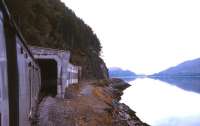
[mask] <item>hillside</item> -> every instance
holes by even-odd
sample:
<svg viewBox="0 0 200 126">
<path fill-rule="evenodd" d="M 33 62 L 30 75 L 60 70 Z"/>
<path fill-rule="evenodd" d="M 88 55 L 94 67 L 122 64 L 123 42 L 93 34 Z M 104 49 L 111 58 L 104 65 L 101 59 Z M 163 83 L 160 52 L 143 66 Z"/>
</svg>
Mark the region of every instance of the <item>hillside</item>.
<svg viewBox="0 0 200 126">
<path fill-rule="evenodd" d="M 115 67 L 111 67 L 113 68 L 109 68 L 109 76 L 112 77 L 123 77 L 121 78 L 126 77 L 133 77 L 137 75 L 133 72 L 129 70 L 122 70 L 121 68 Z"/>
<path fill-rule="evenodd" d="M 160 76 L 200 76 L 200 58 L 199 58 L 197 59 L 196 59 L 184 62 L 174 67 L 172 67 L 166 70 L 160 72 L 158 73 L 153 75 Z"/>
<path fill-rule="evenodd" d="M 80 18 L 76 16 L 74 12 L 63 4 L 60 0 L 6 0 L 6 3 L 11 14 L 22 33 L 25 39 L 29 45 L 39 46 L 59 49 L 70 50 L 71 52 L 71 62 L 77 65 L 82 66 L 82 73 L 83 79 L 103 79 L 108 78 L 108 74 L 106 66 L 104 62 L 100 57 L 101 51 L 101 44 L 99 40 L 96 35 L 88 25 L 83 22 Z"/>
<path fill-rule="evenodd" d="M 27 110 L 27 115 L 32 126 L 139 126 L 148 126 L 148 124 L 142 122 L 130 108 L 124 104 L 119 102 L 123 94 L 123 90 L 130 86 L 130 85 L 119 79 L 109 79 L 108 71 L 104 61 L 100 58 L 102 45 L 96 35 L 89 26 L 76 16 L 74 12 L 67 7 L 59 0 L 7 0 L 6 3 L 11 14 L 11 15 L 25 39 L 27 44 L 36 46 L 67 50 L 71 52 L 70 60 L 73 64 L 81 66 L 82 70 L 82 80 L 79 80 L 79 83 L 70 85 L 65 90 L 64 98 L 47 96 L 40 94 L 38 99 L 34 98 L 37 102 L 36 107 L 32 108 L 30 114 Z"/>
</svg>

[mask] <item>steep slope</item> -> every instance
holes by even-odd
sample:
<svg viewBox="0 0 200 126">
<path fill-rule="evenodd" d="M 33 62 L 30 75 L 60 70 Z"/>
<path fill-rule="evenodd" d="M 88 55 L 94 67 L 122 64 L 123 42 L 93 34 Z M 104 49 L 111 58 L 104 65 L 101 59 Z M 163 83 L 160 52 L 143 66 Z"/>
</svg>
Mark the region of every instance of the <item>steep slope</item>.
<svg viewBox="0 0 200 126">
<path fill-rule="evenodd" d="M 165 76 L 200 76 L 200 58 L 196 59 L 184 62 L 174 67 L 169 68 L 169 69 L 163 71 L 156 74 L 154 75 Z"/>
<path fill-rule="evenodd" d="M 114 68 L 109 68 L 109 76 L 112 77 L 133 77 L 137 75 L 133 72 L 128 70 L 121 70 L 123 69 L 116 67 L 112 67 Z"/>
<path fill-rule="evenodd" d="M 77 65 L 82 66 L 83 75 L 83 79 L 92 79 L 94 78 L 99 79 L 103 79 L 108 78 L 108 74 L 107 69 L 104 62 L 100 57 L 101 49 L 101 45 L 99 40 L 91 28 L 75 15 L 75 13 L 58 0 L 6 0 L 7 4 L 12 16 L 19 27 L 24 37 L 30 45 L 40 46 L 61 49 L 70 50 L 72 54 L 71 55 L 71 62 Z"/>
</svg>

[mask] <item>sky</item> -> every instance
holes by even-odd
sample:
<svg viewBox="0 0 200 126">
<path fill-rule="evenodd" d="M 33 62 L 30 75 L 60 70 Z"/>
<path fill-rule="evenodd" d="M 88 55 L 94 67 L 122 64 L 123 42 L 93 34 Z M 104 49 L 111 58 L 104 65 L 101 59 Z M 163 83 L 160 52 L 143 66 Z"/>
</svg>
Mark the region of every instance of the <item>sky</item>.
<svg viewBox="0 0 200 126">
<path fill-rule="evenodd" d="M 84 20 L 84 22 L 90 26 L 97 35 L 101 42 L 103 48 L 101 56 L 108 67 L 119 67 L 123 69 L 128 69 L 140 74 L 150 74 L 158 72 L 187 60 L 195 59 L 200 57 L 200 1 L 198 0 L 62 0 L 65 4 L 75 12 L 77 16 Z"/>
</svg>

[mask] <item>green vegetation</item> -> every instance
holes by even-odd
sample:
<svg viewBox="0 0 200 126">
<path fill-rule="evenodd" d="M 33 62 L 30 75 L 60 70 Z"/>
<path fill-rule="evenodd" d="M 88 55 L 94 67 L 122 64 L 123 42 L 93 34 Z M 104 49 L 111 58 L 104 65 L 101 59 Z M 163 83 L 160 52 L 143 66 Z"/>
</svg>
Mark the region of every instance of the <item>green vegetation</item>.
<svg viewBox="0 0 200 126">
<path fill-rule="evenodd" d="M 59 1 L 61 0 L 17 0 L 15 1 L 11 0 L 7 0 L 7 3 L 16 22 L 20 28 L 24 36 L 29 44 L 55 48 L 66 49 L 73 49 L 73 48 L 82 50 L 86 52 L 92 48 L 99 56 L 101 50 L 101 46 L 99 41 L 97 37 L 93 32 L 91 28 L 75 15 L 73 11 L 68 8 L 64 6 L 65 5 Z"/>
<path fill-rule="evenodd" d="M 76 16 L 74 12 L 67 7 L 59 0 L 14 0 L 16 1 L 10 0 L 6 0 L 9 9 L 15 21 L 19 27 L 24 37 L 29 45 L 41 46 L 60 49 L 69 50 L 71 51 L 71 62 L 78 65 L 82 66 L 83 72 L 83 78 L 95 78 L 100 79 L 108 77 L 107 69 L 102 59 L 99 57 L 101 52 L 101 45 L 99 40 L 96 35 L 89 26 L 84 23 L 81 19 Z"/>
</svg>

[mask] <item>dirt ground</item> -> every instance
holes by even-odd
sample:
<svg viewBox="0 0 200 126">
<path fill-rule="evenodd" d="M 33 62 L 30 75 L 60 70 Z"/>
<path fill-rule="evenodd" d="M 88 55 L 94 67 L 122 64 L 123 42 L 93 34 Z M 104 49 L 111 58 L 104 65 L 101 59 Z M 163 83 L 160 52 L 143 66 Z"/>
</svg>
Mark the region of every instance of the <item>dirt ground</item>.
<svg viewBox="0 0 200 126">
<path fill-rule="evenodd" d="M 121 95 L 120 91 L 109 86 L 110 81 L 101 80 L 103 81 L 85 81 L 78 84 L 72 85 L 66 89 L 65 99 L 61 99 L 54 97 L 45 97 L 42 101 L 39 106 L 38 113 L 38 126 L 146 126 L 146 124 L 142 122 L 135 116 L 135 112 L 131 110 L 125 105 L 118 102 L 119 98 Z"/>
</svg>

